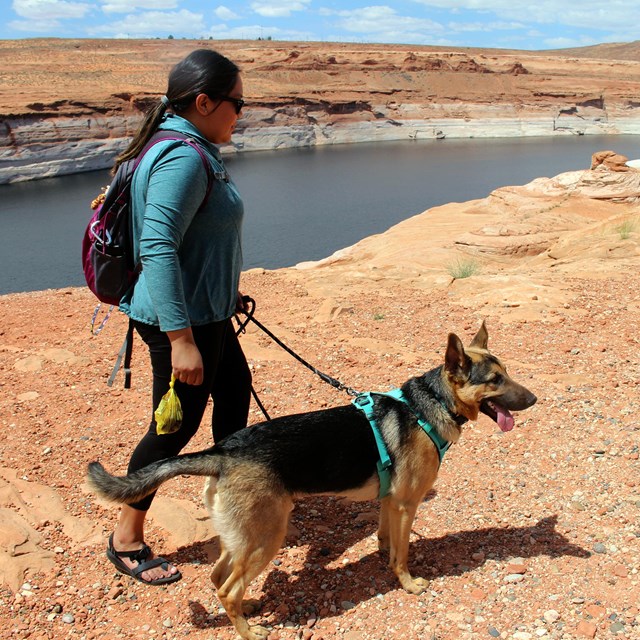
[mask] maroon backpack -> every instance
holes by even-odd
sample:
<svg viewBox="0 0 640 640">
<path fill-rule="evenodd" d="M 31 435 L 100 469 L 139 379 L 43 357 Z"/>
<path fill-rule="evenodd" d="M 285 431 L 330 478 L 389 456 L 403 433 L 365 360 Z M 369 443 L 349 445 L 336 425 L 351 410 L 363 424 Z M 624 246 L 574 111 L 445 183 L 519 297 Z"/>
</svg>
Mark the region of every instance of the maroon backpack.
<svg viewBox="0 0 640 640">
<path fill-rule="evenodd" d="M 203 149 L 193 138 L 176 131 L 159 131 L 154 134 L 138 156 L 121 164 L 106 192 L 93 201 L 92 207 L 95 211 L 85 231 L 82 243 L 82 264 L 87 285 L 100 301 L 115 306 L 136 281 L 141 267 L 133 260 L 132 231 L 132 223 L 130 209 L 130 194 L 132 178 L 136 169 L 146 153 L 157 143 L 169 140 L 180 140 L 194 148 L 200 156 L 207 172 L 208 182 L 207 192 L 201 206 L 206 203 L 212 184 L 212 169 Z"/>
</svg>

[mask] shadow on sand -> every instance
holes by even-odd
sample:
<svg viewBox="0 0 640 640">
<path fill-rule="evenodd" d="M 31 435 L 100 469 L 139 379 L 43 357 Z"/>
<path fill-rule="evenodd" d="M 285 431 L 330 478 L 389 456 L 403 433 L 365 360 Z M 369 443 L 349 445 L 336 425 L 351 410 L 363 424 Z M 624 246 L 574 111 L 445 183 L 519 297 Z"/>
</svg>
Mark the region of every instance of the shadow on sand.
<svg viewBox="0 0 640 640">
<path fill-rule="evenodd" d="M 330 617 L 343 614 L 343 601 L 356 605 L 401 587 L 388 565 L 388 553 L 375 550 L 345 564 L 333 565 L 334 561 L 353 545 L 376 532 L 377 524 L 372 522 L 352 522 L 347 528 L 341 525 L 349 516 L 343 514 L 329 523 L 330 544 L 324 545 L 325 536 L 317 537 L 312 524 L 297 522 L 294 514 L 294 525 L 300 529 L 305 542 L 298 543 L 298 548 L 307 548 L 302 569 L 288 573 L 271 564 L 267 568 L 268 574 L 262 587 L 263 595 L 260 617 L 269 617 L 272 624 L 280 624 L 289 620 L 305 622 L 310 616 Z M 556 530 L 558 515 L 552 515 L 526 527 L 490 527 L 448 534 L 435 538 L 423 538 L 410 542 L 409 563 L 412 575 L 433 579 L 449 576 L 459 576 L 476 569 L 489 560 L 498 561 L 517 557 L 526 559 L 539 556 L 588 558 L 591 554 L 585 549 L 572 543 Z M 195 600 L 190 603 L 193 625 L 199 628 L 214 628 L 226 626 L 230 623 L 224 614 L 210 617 L 204 604 Z M 211 541 L 195 544 L 179 551 L 173 561 L 178 561 L 185 556 L 210 556 L 214 548 L 216 560 L 219 552 L 218 542 L 216 538 Z M 210 596 L 203 594 L 206 604 L 210 604 Z"/>
</svg>

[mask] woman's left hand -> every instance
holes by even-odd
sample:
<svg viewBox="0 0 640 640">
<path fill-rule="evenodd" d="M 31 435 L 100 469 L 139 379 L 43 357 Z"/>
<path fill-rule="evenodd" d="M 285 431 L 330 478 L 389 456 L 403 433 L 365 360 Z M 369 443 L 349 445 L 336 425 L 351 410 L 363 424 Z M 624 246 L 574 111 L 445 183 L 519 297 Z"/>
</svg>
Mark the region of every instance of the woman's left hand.
<svg viewBox="0 0 640 640">
<path fill-rule="evenodd" d="M 235 309 L 236 313 L 243 312 L 245 313 L 250 310 L 250 306 L 248 301 L 249 297 L 244 295 L 239 291 L 238 291 L 236 303 L 236 307 Z"/>
</svg>

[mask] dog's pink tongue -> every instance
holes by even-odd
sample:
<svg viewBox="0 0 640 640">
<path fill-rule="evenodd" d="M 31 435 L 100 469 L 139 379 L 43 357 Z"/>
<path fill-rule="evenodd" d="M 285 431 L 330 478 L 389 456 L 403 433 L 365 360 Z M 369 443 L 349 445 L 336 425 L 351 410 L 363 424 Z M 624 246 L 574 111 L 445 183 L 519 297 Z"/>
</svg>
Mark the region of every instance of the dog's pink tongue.
<svg viewBox="0 0 640 640">
<path fill-rule="evenodd" d="M 493 405 L 497 412 L 497 423 L 500 428 L 503 432 L 507 432 L 511 431 L 514 427 L 514 419 L 511 413 L 506 409 L 498 405 Z"/>
</svg>

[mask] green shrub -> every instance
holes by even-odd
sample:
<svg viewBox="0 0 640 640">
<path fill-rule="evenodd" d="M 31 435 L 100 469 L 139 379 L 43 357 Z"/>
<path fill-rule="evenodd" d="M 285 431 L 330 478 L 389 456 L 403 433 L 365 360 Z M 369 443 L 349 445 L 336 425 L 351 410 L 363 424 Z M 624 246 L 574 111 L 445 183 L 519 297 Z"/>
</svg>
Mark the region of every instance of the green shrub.
<svg viewBox="0 0 640 640">
<path fill-rule="evenodd" d="M 455 261 L 448 264 L 447 267 L 447 271 L 454 280 L 467 278 L 477 274 L 480 270 L 480 266 L 477 260 L 470 258 L 462 259 L 460 258 Z"/>
</svg>

